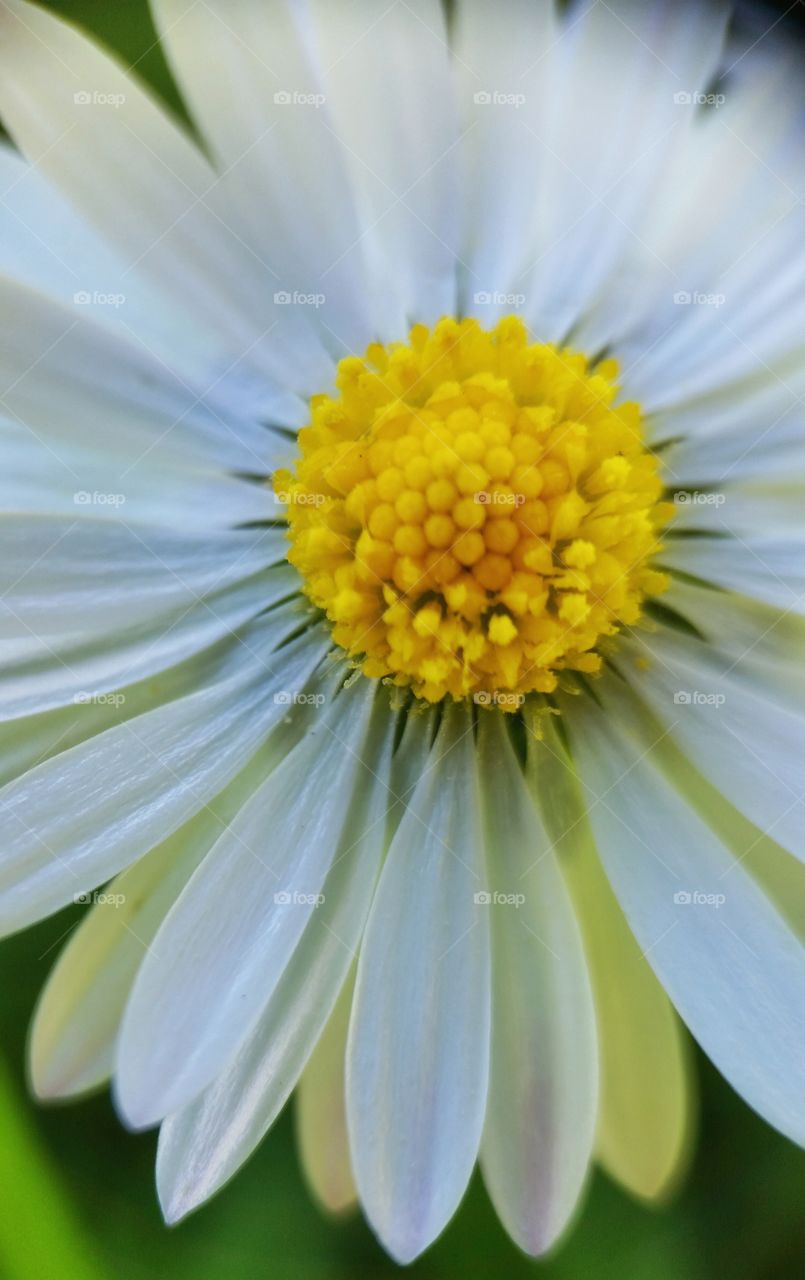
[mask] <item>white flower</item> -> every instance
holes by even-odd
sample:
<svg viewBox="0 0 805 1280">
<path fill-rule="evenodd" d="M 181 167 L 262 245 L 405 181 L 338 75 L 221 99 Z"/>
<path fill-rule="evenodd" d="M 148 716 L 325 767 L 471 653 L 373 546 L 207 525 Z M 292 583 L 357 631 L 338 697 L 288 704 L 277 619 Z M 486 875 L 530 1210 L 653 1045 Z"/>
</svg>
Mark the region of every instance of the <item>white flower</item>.
<svg viewBox="0 0 805 1280">
<path fill-rule="evenodd" d="M 690 1102 L 680 1017 L 729 1081 L 770 1124 L 805 1145 L 805 1027 L 802 895 L 803 599 L 803 95 L 794 58 L 771 36 L 714 3 L 454 3 L 448 29 L 438 2 L 154 0 L 155 21 L 201 139 L 191 139 L 108 54 L 40 8 L 3 0 L 0 117 L 26 158 L 2 148 L 2 563 L 2 928 L 11 932 L 76 900 L 85 913 L 43 993 L 32 1036 L 32 1078 L 40 1096 L 74 1095 L 111 1078 L 122 1117 L 135 1128 L 162 1123 L 157 1176 L 166 1217 L 181 1218 L 226 1182 L 262 1138 L 298 1081 L 302 1154 L 317 1196 L 336 1209 L 358 1200 L 388 1251 L 407 1262 L 433 1241 L 457 1207 L 477 1158 L 504 1225 L 527 1252 L 543 1253 L 568 1223 L 593 1158 L 640 1197 L 661 1195 L 683 1158 Z"/>
</svg>

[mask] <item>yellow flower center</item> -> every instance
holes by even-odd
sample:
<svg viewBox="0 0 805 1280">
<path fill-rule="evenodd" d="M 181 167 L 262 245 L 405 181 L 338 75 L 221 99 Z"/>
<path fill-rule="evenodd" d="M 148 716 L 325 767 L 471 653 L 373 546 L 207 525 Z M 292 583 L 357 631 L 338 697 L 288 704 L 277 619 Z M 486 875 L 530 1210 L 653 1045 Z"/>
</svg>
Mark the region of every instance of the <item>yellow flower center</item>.
<svg viewBox="0 0 805 1280">
<path fill-rule="evenodd" d="M 639 618 L 644 597 L 665 590 L 666 578 L 648 565 L 671 507 L 662 501 L 657 461 L 644 447 L 639 405 L 615 404 L 617 364 L 610 360 L 591 367 L 585 356 L 530 341 L 522 320 L 509 316 L 487 332 L 474 319 L 442 319 L 432 330 L 416 325 L 407 344 L 371 344 L 363 358 L 347 357 L 337 367 L 337 395 L 313 397 L 310 424 L 300 432 L 296 470 L 275 473 L 274 488 L 288 505 L 290 560 L 303 576 L 305 593 L 329 618 L 334 639 L 370 677 L 387 677 L 432 703 L 448 695 L 512 707 L 529 691 L 552 692 L 563 669 L 594 673 L 601 664 L 598 641 Z"/>
</svg>

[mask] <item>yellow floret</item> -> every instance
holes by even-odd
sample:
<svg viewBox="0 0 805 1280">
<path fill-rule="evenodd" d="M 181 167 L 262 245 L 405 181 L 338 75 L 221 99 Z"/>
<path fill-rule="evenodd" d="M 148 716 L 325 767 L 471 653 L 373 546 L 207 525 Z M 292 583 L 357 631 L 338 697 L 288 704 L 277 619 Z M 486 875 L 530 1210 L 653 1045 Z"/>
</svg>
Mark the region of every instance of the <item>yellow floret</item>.
<svg viewBox="0 0 805 1280">
<path fill-rule="evenodd" d="M 310 423 L 299 435 L 300 456 L 294 470 L 275 474 L 274 487 L 288 506 L 289 559 L 301 573 L 306 594 L 330 619 L 334 637 L 368 676 L 388 679 L 430 702 L 476 694 L 552 692 L 562 670 L 596 673 L 602 663 L 597 642 L 639 619 L 644 598 L 665 590 L 667 578 L 649 565 L 672 509 L 664 502 L 657 461 L 644 447 L 639 406 L 615 403 L 617 367 L 611 360 L 594 368 L 579 354 L 530 341 L 522 319 L 510 315 L 488 332 L 474 320 L 443 319 L 431 329 L 415 325 L 406 344 L 371 344 L 363 358 L 348 357 L 337 368 L 338 395 L 313 397 Z M 515 697 L 501 700 L 501 706 L 518 706 Z"/>
</svg>

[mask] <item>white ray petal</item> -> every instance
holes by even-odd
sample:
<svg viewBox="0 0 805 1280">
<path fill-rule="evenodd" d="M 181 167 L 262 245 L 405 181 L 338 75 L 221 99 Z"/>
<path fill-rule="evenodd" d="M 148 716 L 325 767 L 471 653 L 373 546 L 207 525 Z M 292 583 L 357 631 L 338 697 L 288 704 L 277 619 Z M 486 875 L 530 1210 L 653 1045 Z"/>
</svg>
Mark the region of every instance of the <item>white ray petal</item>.
<svg viewBox="0 0 805 1280">
<path fill-rule="evenodd" d="M 274 656 L 271 649 L 294 624 L 274 621 L 274 637 L 265 654 L 256 647 L 269 633 L 265 623 L 255 625 L 231 657 L 219 679 L 173 702 L 126 721 L 41 764 L 0 790 L 0 804 L 6 824 L 6 839 L 0 866 L 0 919 L 4 934 L 19 929 L 50 913 L 131 863 L 202 808 L 244 766 L 284 711 L 284 704 L 271 699 L 273 691 L 299 688 L 322 657 L 322 637 L 306 638 Z"/>
<path fill-rule="evenodd" d="M 448 712 L 391 845 L 361 949 L 348 1045 L 347 1108 L 354 1175 L 363 1207 L 380 1240 L 399 1262 L 409 1262 L 438 1235 L 458 1205 L 476 1161 L 486 1103 L 489 1053 L 490 1015 L 488 913 L 474 899 L 484 886 L 483 854 L 471 721 L 465 710 Z"/>
<path fill-rule="evenodd" d="M 482 1150 L 483 1176 L 500 1218 L 518 1245 L 533 1256 L 546 1252 L 565 1229 L 581 1195 L 591 1161 L 598 1103 L 598 1059 L 593 999 L 578 924 L 550 842 L 532 802 L 500 715 L 494 712 L 480 715 L 479 765 L 489 881 L 492 948 L 492 1043 L 489 1097 Z"/>
<path fill-rule="evenodd" d="M 322 891 L 323 900 L 310 918 L 300 941 L 256 1025 L 228 1065 L 198 1099 L 165 1120 L 160 1133 L 157 1177 L 161 1202 L 168 1221 L 180 1219 L 214 1193 L 234 1173 L 262 1139 L 284 1105 L 324 1027 L 355 957 L 374 889 L 386 836 L 386 817 L 391 798 L 387 785 L 391 739 L 385 705 L 376 709 L 372 735 L 374 780 L 358 779 L 343 839 Z"/>
<path fill-rule="evenodd" d="M 805 949 L 751 876 L 651 762 L 649 753 L 589 700 L 575 709 L 568 727 L 589 806 L 590 818 L 605 869 L 642 950 L 699 1043 L 736 1090 L 770 1123 L 801 1145 L 805 1142 L 805 1018 L 801 997 L 805 975 Z"/>
<path fill-rule="evenodd" d="M 192 879 L 166 919 L 137 978 L 121 1032 L 117 1094 L 124 1117 L 134 1127 L 147 1127 L 192 1102 L 224 1067 L 255 1026 L 316 909 L 322 887 L 345 830 L 353 790 L 371 758 L 367 730 L 375 689 L 371 682 L 364 681 L 336 696 L 285 760 L 255 792 Z"/>
</svg>

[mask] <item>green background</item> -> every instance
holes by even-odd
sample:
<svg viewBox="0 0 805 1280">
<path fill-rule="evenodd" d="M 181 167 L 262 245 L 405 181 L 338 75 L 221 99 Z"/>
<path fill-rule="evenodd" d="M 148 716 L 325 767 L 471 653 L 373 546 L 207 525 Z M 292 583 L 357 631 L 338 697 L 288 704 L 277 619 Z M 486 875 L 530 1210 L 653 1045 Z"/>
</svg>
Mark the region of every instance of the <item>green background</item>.
<svg viewBox="0 0 805 1280">
<path fill-rule="evenodd" d="M 38 1108 L 28 1098 L 23 1064 L 30 1012 L 64 938 L 81 917 L 77 907 L 0 946 L 0 1280 L 252 1280 L 256 1278 L 335 1280 L 399 1275 L 358 1216 L 337 1223 L 323 1216 L 308 1197 L 295 1155 L 292 1117 L 288 1110 L 251 1161 L 223 1193 L 185 1223 L 167 1230 L 161 1221 L 154 1188 L 155 1136 L 127 1134 L 117 1121 L 107 1094 L 65 1106 Z M 530 1276 L 545 1280 L 707 1280 L 718 1275 L 740 1280 L 790 1280 L 805 1273 L 805 1155 L 769 1128 L 744 1106 L 699 1054 L 698 1071 L 702 1094 L 700 1132 L 690 1176 L 670 1207 L 650 1210 L 638 1205 L 601 1174 L 596 1174 L 575 1230 L 550 1260 L 535 1264 L 518 1253 L 499 1226 L 478 1177 L 474 1180 L 459 1214 L 429 1253 L 406 1271 L 416 1280 Z M 112 46 L 176 108 L 181 109 L 143 0 L 53 0 L 47 7 L 76 18 Z"/>
</svg>

